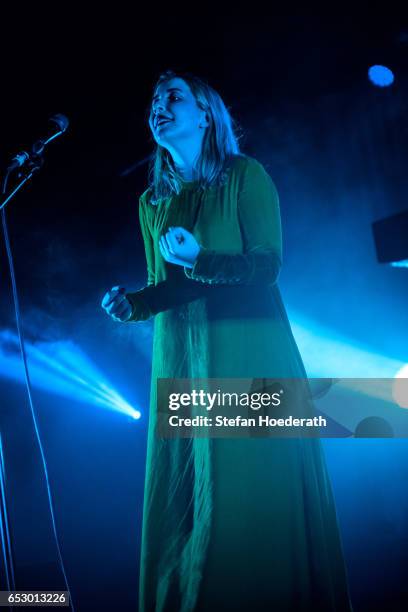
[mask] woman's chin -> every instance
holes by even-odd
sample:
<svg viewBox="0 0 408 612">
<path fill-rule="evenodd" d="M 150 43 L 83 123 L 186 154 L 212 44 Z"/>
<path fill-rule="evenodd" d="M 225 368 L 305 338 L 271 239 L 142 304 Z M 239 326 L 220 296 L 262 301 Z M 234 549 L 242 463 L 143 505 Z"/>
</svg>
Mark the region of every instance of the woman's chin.
<svg viewBox="0 0 408 612">
<path fill-rule="evenodd" d="M 155 134 L 155 139 L 157 143 L 161 146 L 166 147 L 166 145 L 170 145 L 171 143 L 171 138 L 167 137 L 167 135 L 164 130 Z"/>
</svg>

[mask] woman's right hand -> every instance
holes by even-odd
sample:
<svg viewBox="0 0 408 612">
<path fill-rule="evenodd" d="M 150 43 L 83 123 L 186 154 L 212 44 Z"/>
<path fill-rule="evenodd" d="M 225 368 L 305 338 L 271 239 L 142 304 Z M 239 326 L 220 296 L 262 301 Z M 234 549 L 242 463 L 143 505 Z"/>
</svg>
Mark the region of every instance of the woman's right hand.
<svg viewBox="0 0 408 612">
<path fill-rule="evenodd" d="M 122 322 L 128 321 L 132 313 L 132 305 L 124 294 L 125 294 L 125 288 L 117 286 L 107 292 L 103 297 L 101 306 L 115 321 Z"/>
</svg>

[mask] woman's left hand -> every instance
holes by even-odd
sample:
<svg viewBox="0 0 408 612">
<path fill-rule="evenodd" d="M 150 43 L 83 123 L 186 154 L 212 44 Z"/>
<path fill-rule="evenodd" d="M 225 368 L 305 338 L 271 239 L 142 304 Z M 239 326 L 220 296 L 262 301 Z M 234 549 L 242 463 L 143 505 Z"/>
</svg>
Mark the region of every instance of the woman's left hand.
<svg viewBox="0 0 408 612">
<path fill-rule="evenodd" d="M 165 260 L 171 263 L 187 267 L 192 268 L 200 251 L 201 247 L 193 235 L 182 227 L 170 227 L 166 234 L 160 237 L 159 244 L 161 253 Z"/>
</svg>

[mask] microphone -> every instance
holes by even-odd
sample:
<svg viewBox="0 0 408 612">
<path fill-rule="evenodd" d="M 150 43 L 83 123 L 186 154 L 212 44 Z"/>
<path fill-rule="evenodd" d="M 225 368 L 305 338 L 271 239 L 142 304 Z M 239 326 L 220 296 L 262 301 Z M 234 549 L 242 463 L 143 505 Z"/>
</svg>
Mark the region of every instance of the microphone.
<svg viewBox="0 0 408 612">
<path fill-rule="evenodd" d="M 12 160 L 11 164 L 7 167 L 7 171 L 11 171 L 24 165 L 25 163 L 29 158 L 29 154 L 25 151 L 21 151 L 21 152 L 15 155 L 12 159 Z"/>
<path fill-rule="evenodd" d="M 58 137 L 66 131 L 69 125 L 69 120 L 64 114 L 56 114 L 49 118 L 49 122 L 51 122 L 57 126 L 57 131 L 53 127 L 53 133 L 49 137 L 40 139 L 34 143 L 31 148 L 31 152 L 21 151 L 13 157 L 10 165 L 8 166 L 7 171 L 10 172 L 25 165 L 27 162 L 31 162 L 33 166 L 33 169 L 38 168 L 42 161 L 40 158 L 46 146 L 53 140 Z"/>
<path fill-rule="evenodd" d="M 60 130 L 62 133 L 66 131 L 69 125 L 69 121 L 67 117 L 65 115 L 61 114 L 56 114 L 51 117 L 50 117 L 49 121 L 55 122 L 58 126 Z"/>
</svg>

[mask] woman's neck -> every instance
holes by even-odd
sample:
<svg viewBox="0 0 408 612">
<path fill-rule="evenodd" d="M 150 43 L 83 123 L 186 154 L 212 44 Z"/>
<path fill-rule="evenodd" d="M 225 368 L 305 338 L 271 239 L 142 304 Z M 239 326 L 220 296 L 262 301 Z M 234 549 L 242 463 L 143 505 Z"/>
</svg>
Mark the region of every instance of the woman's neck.
<svg viewBox="0 0 408 612">
<path fill-rule="evenodd" d="M 169 151 L 171 155 L 177 171 L 185 181 L 192 181 L 195 177 L 195 170 L 196 164 L 200 156 L 202 147 L 202 138 L 189 142 L 188 146 L 173 148 Z"/>
<path fill-rule="evenodd" d="M 180 166 L 176 164 L 176 169 L 178 173 L 184 181 L 189 182 L 193 180 L 194 174 L 194 168 L 190 166 Z"/>
</svg>

